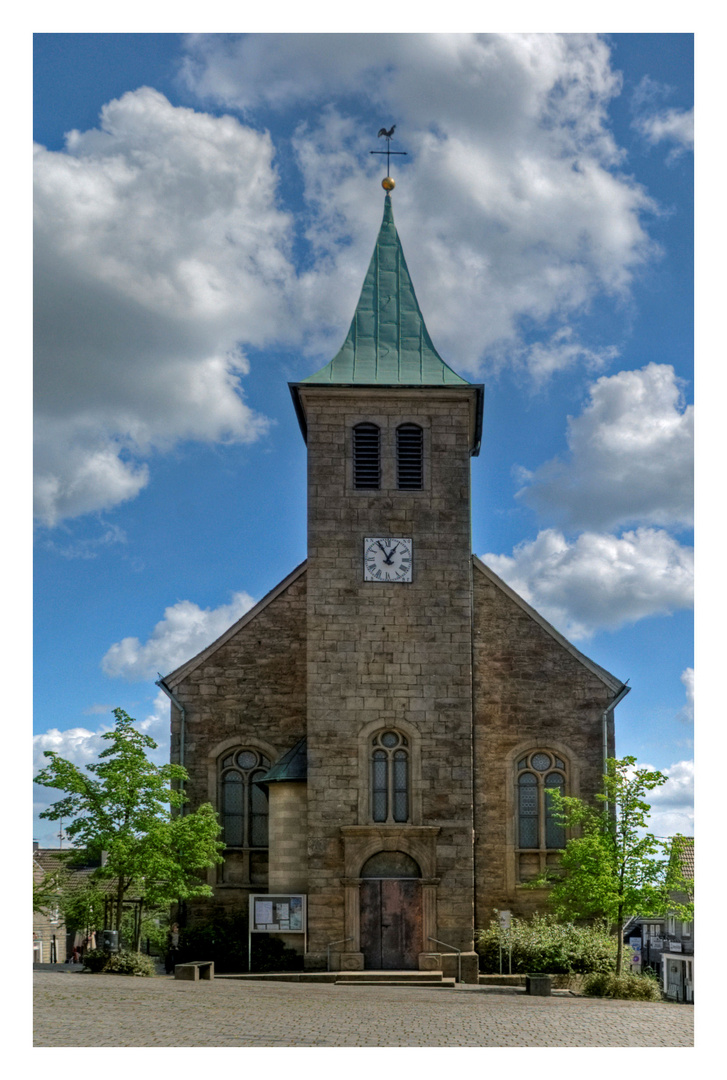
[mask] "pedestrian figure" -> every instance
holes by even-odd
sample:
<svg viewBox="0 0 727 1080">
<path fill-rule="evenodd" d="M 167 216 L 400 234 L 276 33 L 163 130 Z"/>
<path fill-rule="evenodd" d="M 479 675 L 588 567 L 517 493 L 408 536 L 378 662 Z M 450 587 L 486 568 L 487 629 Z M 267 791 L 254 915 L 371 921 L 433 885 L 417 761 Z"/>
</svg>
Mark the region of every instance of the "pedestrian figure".
<svg viewBox="0 0 727 1080">
<path fill-rule="evenodd" d="M 167 974 L 171 974 L 174 970 L 178 953 L 179 943 L 179 927 L 177 923 L 173 923 L 169 931 L 167 937 L 167 950 L 165 960 L 165 970 Z"/>
</svg>

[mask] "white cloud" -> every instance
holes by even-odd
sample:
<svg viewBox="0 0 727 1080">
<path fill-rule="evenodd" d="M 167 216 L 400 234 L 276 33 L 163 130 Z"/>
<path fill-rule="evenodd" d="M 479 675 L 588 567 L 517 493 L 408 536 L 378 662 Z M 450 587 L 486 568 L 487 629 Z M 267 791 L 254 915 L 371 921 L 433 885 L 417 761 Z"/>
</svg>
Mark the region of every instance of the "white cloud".
<svg viewBox="0 0 727 1080">
<path fill-rule="evenodd" d="M 255 602 L 246 592 L 234 593 L 231 603 L 214 609 L 202 609 L 195 603 L 185 600 L 166 608 L 163 619 L 157 623 L 150 637 L 143 645 L 137 637 L 127 637 L 111 646 L 103 658 L 101 666 L 107 675 L 134 681 L 156 678 L 157 672 L 168 673 L 209 645 L 253 606 Z"/>
<path fill-rule="evenodd" d="M 685 407 L 678 379 L 670 365 L 648 364 L 644 368 L 598 379 L 590 388 L 589 401 L 579 417 L 568 417 L 568 460 L 552 459 L 527 476 L 528 483 L 517 496 L 543 516 L 571 528 L 609 528 L 629 524 L 689 526 L 693 519 L 693 406 Z"/>
<path fill-rule="evenodd" d="M 542 530 L 534 541 L 520 543 L 511 556 L 486 554 L 481 558 L 518 593 L 564 634 L 576 640 L 588 637 L 602 629 L 612 630 L 645 617 L 667 614 L 693 604 L 693 550 L 683 546 L 662 530 L 640 528 L 619 536 L 584 532 L 571 543 L 557 529 Z"/>
<path fill-rule="evenodd" d="M 599 369 L 618 356 L 618 350 L 614 345 L 601 348 L 589 348 L 577 340 L 572 327 L 561 327 L 550 339 L 547 343 L 537 342 L 527 349 L 526 362 L 535 383 L 542 383 L 555 373 L 580 364 L 589 370 Z"/>
<path fill-rule="evenodd" d="M 285 323 L 286 295 L 293 272 L 289 257 L 291 218 L 277 208 L 272 140 L 229 117 L 216 117 L 173 106 L 156 90 L 142 88 L 104 106 L 99 129 L 70 133 L 62 153 L 35 147 L 35 204 L 36 503 L 39 519 L 51 526 L 63 518 L 111 507 L 138 494 L 149 480 L 148 456 L 183 439 L 211 441 L 253 441 L 266 430 L 267 420 L 253 412 L 241 398 L 241 378 L 249 368 L 238 342 L 256 345 L 275 338 Z"/>
<path fill-rule="evenodd" d="M 686 702 L 679 714 L 679 718 L 687 722 L 694 722 L 694 668 L 688 667 L 682 673 L 681 680 L 685 688 Z"/>
<path fill-rule="evenodd" d="M 675 108 L 671 108 L 654 113 L 643 115 L 636 120 L 634 125 L 647 140 L 652 145 L 665 141 L 676 144 L 671 148 L 668 160 L 672 161 L 686 151 L 694 149 L 694 109 L 686 110 Z"/>
<path fill-rule="evenodd" d="M 659 771 L 669 776 L 667 782 L 661 787 L 649 793 L 647 800 L 652 806 L 649 829 L 658 836 L 667 837 L 679 833 L 686 836 L 694 836 L 694 761 L 685 759 Z M 639 766 L 651 769 L 649 765 Z"/>
<path fill-rule="evenodd" d="M 307 236 L 317 261 L 300 280 L 300 310 L 306 309 L 312 326 L 327 326 L 340 344 L 355 304 L 381 210 L 372 188 L 382 171 L 381 159 L 370 157 L 373 136 L 343 111 L 352 98 L 399 124 L 391 149 L 406 149 L 405 167 L 397 164 L 396 217 L 417 292 L 436 346 L 463 371 L 477 372 L 483 365 L 524 359 L 542 377 L 548 364 L 591 363 L 598 353 L 584 345 L 579 353 L 527 353 L 519 339 L 523 318 L 545 327 L 575 316 L 597 292 L 624 294 L 637 267 L 654 252 L 639 219 L 654 206 L 634 179 L 616 171 L 623 156 L 608 129 L 607 106 L 620 89 L 620 76 L 611 69 L 609 46 L 595 35 L 351 34 L 200 36 L 188 38 L 187 84 L 200 96 L 249 113 L 261 104 L 279 110 L 306 107 L 315 119 L 299 126 L 295 141 L 308 207 Z"/>
</svg>

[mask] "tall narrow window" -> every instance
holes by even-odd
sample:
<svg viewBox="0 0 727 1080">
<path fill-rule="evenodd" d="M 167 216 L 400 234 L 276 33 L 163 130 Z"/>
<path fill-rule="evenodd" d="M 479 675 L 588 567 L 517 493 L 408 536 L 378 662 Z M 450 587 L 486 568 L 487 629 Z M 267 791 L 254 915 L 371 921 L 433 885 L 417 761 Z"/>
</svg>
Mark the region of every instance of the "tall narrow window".
<svg viewBox="0 0 727 1080">
<path fill-rule="evenodd" d="M 220 778 L 220 806 L 224 842 L 228 848 L 265 849 L 268 845 L 268 801 L 265 789 L 255 783 L 270 768 L 270 762 L 265 756 L 254 750 L 240 749 L 227 754 L 221 763 Z"/>
<path fill-rule="evenodd" d="M 379 489 L 381 480 L 380 430 L 374 423 L 360 423 L 353 428 L 353 470 L 354 488 L 361 489 Z"/>
<path fill-rule="evenodd" d="M 374 822 L 387 822 L 402 823 L 410 820 L 410 762 L 408 741 L 400 732 L 388 730 L 376 734 L 373 739 L 370 763 L 371 769 L 371 817 Z"/>
<path fill-rule="evenodd" d="M 397 468 L 397 488 L 411 490 L 423 488 L 423 429 L 415 424 L 404 424 L 397 427 L 396 436 Z"/>
<path fill-rule="evenodd" d="M 517 763 L 517 839 L 518 879 L 525 880 L 536 877 L 545 870 L 557 866 L 557 852 L 565 846 L 565 830 L 558 817 L 550 793 L 555 791 L 565 795 L 567 776 L 566 762 L 550 751 L 538 750 L 523 756 Z"/>
</svg>

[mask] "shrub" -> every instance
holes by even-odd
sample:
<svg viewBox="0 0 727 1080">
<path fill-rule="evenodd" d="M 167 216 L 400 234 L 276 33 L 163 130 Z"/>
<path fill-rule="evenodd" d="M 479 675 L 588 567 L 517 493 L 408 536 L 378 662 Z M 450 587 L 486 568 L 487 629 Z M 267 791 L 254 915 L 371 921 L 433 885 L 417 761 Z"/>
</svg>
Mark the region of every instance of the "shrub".
<svg viewBox="0 0 727 1080">
<path fill-rule="evenodd" d="M 181 929 L 179 950 L 174 962 L 178 963 L 200 960 L 213 960 L 216 971 L 240 973 L 248 971 L 248 925 L 246 917 L 236 916 L 214 915 L 205 921 L 197 921 L 192 926 Z M 278 939 L 262 934 L 252 934 L 252 960 L 251 971 L 256 972 L 295 971 L 302 970 L 303 958 L 299 953 L 287 947 Z"/>
<path fill-rule="evenodd" d="M 617 976 L 613 972 L 609 973 L 598 972 L 587 976 L 583 982 L 582 993 L 587 996 L 646 1001 L 660 1001 L 662 997 L 658 982 L 653 976 L 628 974 Z"/>
<path fill-rule="evenodd" d="M 109 957 L 109 954 L 103 950 L 98 948 L 93 950 L 89 950 L 84 954 L 83 959 L 84 968 L 95 973 L 102 971 L 105 967 Z"/>
<path fill-rule="evenodd" d="M 103 971 L 105 973 L 150 977 L 155 975 L 155 968 L 153 960 L 148 956 L 140 953 L 132 952 L 119 952 L 109 956 Z"/>
<path fill-rule="evenodd" d="M 488 973 L 497 973 L 500 969 L 500 948 L 502 944 L 503 972 L 509 971 L 509 951 L 512 946 L 512 973 L 524 974 L 540 971 L 552 974 L 582 974 L 601 971 L 606 972 L 614 969 L 617 944 L 615 938 L 601 926 L 587 927 L 558 923 L 553 916 L 534 915 L 531 920 L 513 919 L 509 930 L 503 931 L 494 919 L 488 929 L 477 932 L 476 949 L 480 956 L 480 971 Z"/>
</svg>

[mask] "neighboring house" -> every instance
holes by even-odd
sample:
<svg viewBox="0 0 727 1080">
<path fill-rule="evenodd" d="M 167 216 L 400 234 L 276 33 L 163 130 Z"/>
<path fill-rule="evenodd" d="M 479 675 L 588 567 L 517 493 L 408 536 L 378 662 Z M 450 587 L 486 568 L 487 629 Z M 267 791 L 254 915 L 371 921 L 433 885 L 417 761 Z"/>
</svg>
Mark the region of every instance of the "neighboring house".
<svg viewBox="0 0 727 1080">
<path fill-rule="evenodd" d="M 558 862 L 565 834 L 550 810 L 549 789 L 589 799 L 602 790 L 606 756 L 614 756 L 614 710 L 629 688 L 581 652 L 471 552 L 470 459 L 480 453 L 484 389 L 454 373 L 433 347 L 416 298 L 387 195 L 382 226 L 347 339 L 330 364 L 289 388 L 307 451 L 308 558 L 213 643 L 158 683 L 172 699 L 171 756 L 186 767 L 191 809 L 209 801 L 220 813 L 226 847 L 223 864 L 209 875 L 215 898 L 190 902 L 180 917 L 192 923 L 223 913 L 246 917 L 251 894 L 269 895 L 254 906 L 260 926 L 303 954 L 306 969 L 359 969 L 432 967 L 444 942 L 461 951 L 464 981 L 477 981 L 474 929 L 488 925 L 496 907 L 522 916 L 544 906 L 547 894 L 526 885 Z M 267 534 L 239 558 L 266 562 L 279 538 Z M 301 893 L 307 897 L 307 939 L 292 929 L 304 929 Z"/>
<path fill-rule="evenodd" d="M 661 958 L 661 975 L 662 987 L 667 996 L 673 1000 L 694 1002 L 694 921 L 684 921 L 671 915 L 667 915 L 666 922 L 665 942 Z M 679 838 L 674 840 L 672 848 L 672 859 L 677 860 L 680 873 L 687 882 L 691 882 L 691 888 L 686 892 L 674 892 L 673 897 L 676 903 L 683 904 L 694 902 L 694 838 Z"/>
<path fill-rule="evenodd" d="M 51 904 L 46 909 L 46 913 L 33 912 L 33 963 L 63 963 L 66 959 L 66 933 L 58 905 Z M 58 849 L 42 849 L 33 841 L 33 877 L 34 885 L 39 885 L 59 868 Z"/>
<path fill-rule="evenodd" d="M 89 946 L 88 937 L 90 932 L 90 948 L 95 946 L 94 931 L 103 927 L 88 927 L 73 933 L 67 930 L 62 918 L 59 905 L 49 907 L 46 915 L 34 911 L 33 920 L 33 961 L 40 963 L 64 963 L 70 959 L 74 946 L 80 950 Z M 66 872 L 64 888 L 70 890 L 86 888 L 91 876 L 99 865 L 99 861 L 79 862 L 76 857 L 72 866 L 67 863 L 72 849 L 40 848 L 37 842 L 33 840 L 33 876 L 36 883 L 64 868 Z M 113 894 L 114 882 L 100 882 L 100 889 Z"/>
<path fill-rule="evenodd" d="M 663 991 L 669 998 L 678 1001 L 694 1002 L 694 921 L 683 920 L 673 915 L 666 914 L 660 917 L 633 917 L 624 928 L 624 944 L 633 946 L 633 954 L 639 953 L 642 970 L 649 968 L 659 976 Z M 673 844 L 671 858 L 678 859 L 680 872 L 685 881 L 694 881 L 694 838 L 682 838 Z M 673 899 L 679 904 L 693 902 L 693 887 L 688 893 L 673 893 Z"/>
</svg>

